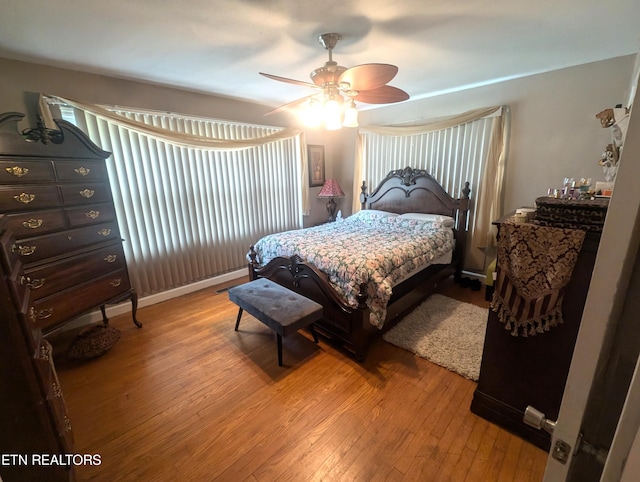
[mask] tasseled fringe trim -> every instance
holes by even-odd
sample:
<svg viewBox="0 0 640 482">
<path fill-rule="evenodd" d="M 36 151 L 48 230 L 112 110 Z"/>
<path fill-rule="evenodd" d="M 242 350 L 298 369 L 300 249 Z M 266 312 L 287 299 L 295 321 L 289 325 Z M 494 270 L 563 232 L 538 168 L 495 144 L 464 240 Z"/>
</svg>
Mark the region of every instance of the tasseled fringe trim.
<svg viewBox="0 0 640 482">
<path fill-rule="evenodd" d="M 494 294 L 494 297 L 491 304 L 491 309 L 497 313 L 499 321 L 505 324 L 505 330 L 510 330 L 512 336 L 526 337 L 544 333 L 550 330 L 551 328 L 563 323 L 562 312 L 562 299 L 558 300 L 558 304 L 554 309 L 547 313 L 536 318 L 519 321 L 515 319 L 506 303 Z"/>
</svg>

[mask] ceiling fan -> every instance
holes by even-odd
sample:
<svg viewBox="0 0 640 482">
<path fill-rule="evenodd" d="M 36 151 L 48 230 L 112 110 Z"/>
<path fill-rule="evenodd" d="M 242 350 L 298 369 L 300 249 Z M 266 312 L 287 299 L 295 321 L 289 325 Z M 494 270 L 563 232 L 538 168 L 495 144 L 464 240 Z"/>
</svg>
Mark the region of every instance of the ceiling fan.
<svg viewBox="0 0 640 482">
<path fill-rule="evenodd" d="M 319 36 L 318 41 L 329 53 L 329 59 L 324 65 L 312 71 L 310 77 L 313 83 L 297 80 L 260 72 L 265 77 L 282 82 L 309 87 L 318 92 L 290 102 L 274 109 L 267 114 L 306 105 L 304 112 L 307 125 L 320 124 L 323 120 L 327 129 L 336 129 L 342 126 L 357 127 L 357 111 L 355 107 L 355 101 L 372 104 L 383 104 L 399 102 L 409 99 L 409 95 L 401 89 L 388 85 L 398 72 L 397 66 L 377 63 L 363 64 L 348 68 L 339 65 L 333 60 L 332 51 L 342 37 L 336 33 L 326 33 Z"/>
</svg>

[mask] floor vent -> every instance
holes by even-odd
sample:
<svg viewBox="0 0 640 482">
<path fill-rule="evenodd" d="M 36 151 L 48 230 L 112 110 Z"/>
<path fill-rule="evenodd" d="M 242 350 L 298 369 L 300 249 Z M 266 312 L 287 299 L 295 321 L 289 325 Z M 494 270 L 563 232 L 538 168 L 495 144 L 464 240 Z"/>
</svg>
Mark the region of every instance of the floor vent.
<svg viewBox="0 0 640 482">
<path fill-rule="evenodd" d="M 237 285 L 233 285 L 231 286 L 230 286 L 216 290 L 216 294 L 220 294 L 225 292 Z"/>
</svg>

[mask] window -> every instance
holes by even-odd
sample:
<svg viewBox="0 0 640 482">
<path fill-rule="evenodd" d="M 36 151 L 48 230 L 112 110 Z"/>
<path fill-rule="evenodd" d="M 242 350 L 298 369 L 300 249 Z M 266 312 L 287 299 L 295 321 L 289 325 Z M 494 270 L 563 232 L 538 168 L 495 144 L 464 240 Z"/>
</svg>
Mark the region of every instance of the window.
<svg viewBox="0 0 640 482">
<path fill-rule="evenodd" d="M 465 182 L 470 182 L 471 200 L 468 222 L 468 239 L 465 257 L 465 269 L 480 271 L 485 269 L 485 248 L 495 245 L 495 232 L 491 222 L 501 216 L 501 200 L 506 147 L 507 118 L 508 108 L 499 106 L 467 112 L 439 122 L 418 126 L 370 126 L 361 129 L 359 137 L 358 156 L 355 179 L 364 180 L 371 190 L 392 170 L 401 169 L 408 166 L 425 170 L 437 180 L 451 196 L 460 198 Z"/>
<path fill-rule="evenodd" d="M 85 109 L 63 104 L 57 106 L 60 116 L 83 129 L 98 146 L 113 154 L 107 162 L 109 176 L 129 270 L 133 285 L 142 296 L 153 294 L 243 268 L 247 265 L 246 254 L 250 245 L 267 233 L 302 228 L 303 200 L 303 179 L 306 175 L 303 140 L 300 134 L 241 149 L 212 150 L 175 144 L 130 129 Z M 253 139 L 279 132 L 279 128 L 261 126 L 153 112 L 140 112 L 111 108 L 111 112 L 145 125 L 159 127 L 180 133 L 227 140 Z"/>
</svg>

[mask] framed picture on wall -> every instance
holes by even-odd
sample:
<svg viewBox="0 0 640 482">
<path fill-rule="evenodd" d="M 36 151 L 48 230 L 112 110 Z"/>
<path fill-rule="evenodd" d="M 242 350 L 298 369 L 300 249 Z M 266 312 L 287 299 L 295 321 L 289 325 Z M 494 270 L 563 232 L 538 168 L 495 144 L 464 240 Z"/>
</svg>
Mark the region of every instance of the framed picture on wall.
<svg viewBox="0 0 640 482">
<path fill-rule="evenodd" d="M 309 187 L 322 186 L 325 181 L 325 167 L 324 146 L 320 145 L 308 145 L 308 160 L 309 182 Z"/>
</svg>

